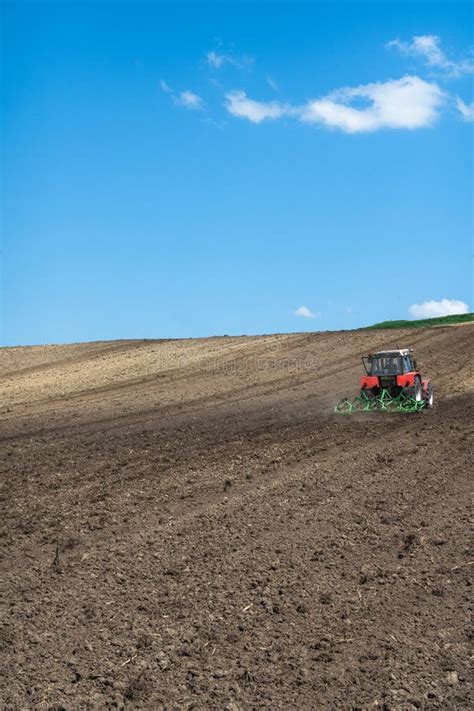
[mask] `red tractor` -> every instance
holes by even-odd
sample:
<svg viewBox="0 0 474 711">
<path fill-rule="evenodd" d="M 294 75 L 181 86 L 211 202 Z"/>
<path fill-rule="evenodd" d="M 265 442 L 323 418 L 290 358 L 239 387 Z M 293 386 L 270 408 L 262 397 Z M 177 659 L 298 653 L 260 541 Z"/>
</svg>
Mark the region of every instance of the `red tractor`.
<svg viewBox="0 0 474 711">
<path fill-rule="evenodd" d="M 353 400 L 346 398 L 336 405 L 335 412 L 349 414 L 357 410 L 362 411 L 383 411 L 416 412 L 433 406 L 433 388 L 430 380 L 422 378 L 412 354 L 411 348 L 375 352 L 361 358 L 366 372 L 360 379 L 360 394 Z"/>
<path fill-rule="evenodd" d="M 431 408 L 433 404 L 433 389 L 430 380 L 423 379 L 412 354 L 411 348 L 386 351 L 381 351 L 363 356 L 362 360 L 366 374 L 360 378 L 361 395 L 371 398 L 376 398 L 385 390 L 394 400 L 401 394 L 417 402 L 424 401 L 425 408 Z"/>
</svg>

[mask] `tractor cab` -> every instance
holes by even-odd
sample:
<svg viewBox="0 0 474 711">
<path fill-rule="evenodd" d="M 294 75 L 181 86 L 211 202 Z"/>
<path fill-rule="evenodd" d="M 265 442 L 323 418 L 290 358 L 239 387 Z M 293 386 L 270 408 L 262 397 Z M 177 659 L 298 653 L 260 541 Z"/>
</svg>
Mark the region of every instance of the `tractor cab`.
<svg viewBox="0 0 474 711">
<path fill-rule="evenodd" d="M 404 349 L 393 351 L 385 351 L 374 353 L 362 358 L 367 376 L 395 376 L 416 371 L 416 366 L 411 354 L 411 349 Z"/>
</svg>

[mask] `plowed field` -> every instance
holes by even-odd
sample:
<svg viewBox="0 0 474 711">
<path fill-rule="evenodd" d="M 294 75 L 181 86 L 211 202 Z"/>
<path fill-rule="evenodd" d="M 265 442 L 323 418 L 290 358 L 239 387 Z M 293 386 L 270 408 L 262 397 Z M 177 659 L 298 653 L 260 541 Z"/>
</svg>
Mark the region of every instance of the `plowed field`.
<svg viewBox="0 0 474 711">
<path fill-rule="evenodd" d="M 472 709 L 469 673 L 472 554 L 469 521 L 474 395 L 473 325 L 409 331 L 366 331 L 173 341 L 121 341 L 73 345 L 0 349 L 0 431 L 2 474 L 2 623 L 0 641 L 2 672 L 1 708 L 54 710 L 105 709 L 197 710 L 298 709 Z M 435 408 L 419 414 L 333 415 L 334 404 L 344 395 L 356 393 L 362 353 L 398 344 L 414 346 L 422 372 L 435 382 Z"/>
</svg>

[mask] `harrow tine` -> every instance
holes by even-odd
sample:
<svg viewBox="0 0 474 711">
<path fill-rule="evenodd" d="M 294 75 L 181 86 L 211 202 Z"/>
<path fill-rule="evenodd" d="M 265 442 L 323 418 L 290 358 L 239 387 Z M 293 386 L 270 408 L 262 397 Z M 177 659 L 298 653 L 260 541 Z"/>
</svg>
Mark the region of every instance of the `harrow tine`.
<svg viewBox="0 0 474 711">
<path fill-rule="evenodd" d="M 392 401 L 392 398 L 389 393 L 387 389 L 382 389 L 382 390 L 378 398 L 378 402 L 382 411 L 387 410 L 388 410 Z"/>
<path fill-rule="evenodd" d="M 371 400 L 365 395 L 360 395 L 356 397 L 353 401 L 354 409 L 361 411 L 366 411 L 370 410 L 371 406 Z"/>
<path fill-rule="evenodd" d="M 335 412 L 339 414 L 351 414 L 354 409 L 354 406 L 352 402 L 347 398 L 345 398 L 338 403 L 335 408 Z"/>
</svg>

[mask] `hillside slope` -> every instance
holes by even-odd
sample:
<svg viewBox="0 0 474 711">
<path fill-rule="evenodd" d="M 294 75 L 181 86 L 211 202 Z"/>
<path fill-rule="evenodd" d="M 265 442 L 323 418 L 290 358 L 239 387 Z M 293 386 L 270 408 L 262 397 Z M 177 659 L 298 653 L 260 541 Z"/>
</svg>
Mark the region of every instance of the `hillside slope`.
<svg viewBox="0 0 474 711">
<path fill-rule="evenodd" d="M 474 325 L 423 330 L 367 331 L 174 341 L 126 341 L 0 350 L 3 569 L 2 696 L 7 708 L 101 709 L 106 708 L 183 709 L 470 708 L 468 676 L 470 554 L 467 523 L 474 384 L 472 357 Z M 333 415 L 334 403 L 356 390 L 363 352 L 398 345 L 415 347 L 421 369 L 435 381 L 436 408 L 420 415 Z"/>
</svg>

